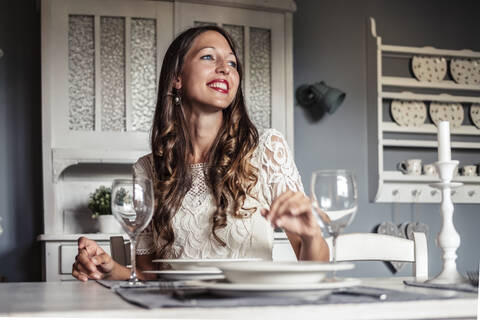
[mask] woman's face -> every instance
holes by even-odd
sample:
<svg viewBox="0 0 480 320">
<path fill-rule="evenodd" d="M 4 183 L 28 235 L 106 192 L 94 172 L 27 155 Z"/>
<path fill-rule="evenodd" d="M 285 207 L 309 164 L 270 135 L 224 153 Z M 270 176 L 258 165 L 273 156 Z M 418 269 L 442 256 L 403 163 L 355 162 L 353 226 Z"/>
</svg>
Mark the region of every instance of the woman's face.
<svg viewBox="0 0 480 320">
<path fill-rule="evenodd" d="M 215 31 L 206 31 L 199 35 L 194 41 L 190 49 L 184 58 L 184 62 L 180 77 L 176 80 L 175 87 L 181 90 L 182 94 L 182 101 L 192 107 L 206 107 L 208 108 L 223 109 L 229 106 L 235 97 L 239 84 L 239 75 L 236 68 L 237 62 L 234 54 L 226 39 L 219 33 Z"/>
</svg>

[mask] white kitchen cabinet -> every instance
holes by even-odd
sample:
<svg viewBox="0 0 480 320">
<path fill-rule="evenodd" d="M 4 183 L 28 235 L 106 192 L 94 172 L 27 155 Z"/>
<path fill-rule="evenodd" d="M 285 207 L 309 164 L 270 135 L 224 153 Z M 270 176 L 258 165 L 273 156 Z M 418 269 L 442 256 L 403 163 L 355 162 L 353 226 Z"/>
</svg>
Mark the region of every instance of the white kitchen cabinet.
<svg viewBox="0 0 480 320">
<path fill-rule="evenodd" d="M 450 102 L 461 103 L 464 110 L 465 118 L 461 126 L 451 130 L 452 159 L 461 161 L 460 166 L 470 164 L 478 164 L 480 160 L 480 130 L 468 120 L 470 104 L 480 104 L 480 85 L 464 84 L 456 83 L 452 80 L 443 80 L 436 82 L 419 81 L 411 75 L 408 69 L 413 56 L 443 57 L 449 62 L 454 58 L 480 59 L 480 53 L 469 50 L 448 50 L 429 47 L 417 47 L 390 45 L 383 44 L 382 39 L 377 33 L 374 19 L 370 17 L 367 39 L 367 85 L 369 160 L 369 182 L 370 200 L 374 202 L 402 202 L 437 203 L 441 201 L 441 193 L 428 185 L 439 181 L 439 177 L 422 175 L 406 175 L 395 169 L 397 160 L 392 154 L 407 154 L 409 158 L 429 159 L 428 163 L 437 161 L 437 129 L 428 116 L 429 102 Z M 417 126 L 400 126 L 390 118 L 389 113 L 391 99 L 422 101 L 427 104 L 427 118 L 424 124 Z M 453 181 L 462 182 L 463 186 L 453 191 L 452 200 L 456 203 L 480 203 L 480 176 L 456 176 Z M 400 64 L 405 70 L 394 76 L 385 73 L 388 61 L 404 61 Z"/>
</svg>

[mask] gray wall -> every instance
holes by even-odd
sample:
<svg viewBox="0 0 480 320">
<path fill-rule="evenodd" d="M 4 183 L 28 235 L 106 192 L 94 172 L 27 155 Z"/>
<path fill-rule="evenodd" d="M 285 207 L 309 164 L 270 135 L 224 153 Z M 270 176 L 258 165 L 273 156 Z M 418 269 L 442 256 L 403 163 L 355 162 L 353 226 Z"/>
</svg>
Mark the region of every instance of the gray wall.
<svg viewBox="0 0 480 320">
<path fill-rule="evenodd" d="M 301 107 L 295 105 L 295 150 L 296 162 L 307 188 L 311 172 L 316 169 L 343 168 L 353 169 L 357 173 L 360 203 L 355 220 L 345 232 L 370 232 L 379 222 L 395 220 L 397 224 L 406 221 L 412 221 L 415 208 L 410 204 L 377 204 L 368 202 L 368 158 L 377 156 L 368 154 L 367 144 L 366 64 L 366 42 L 367 16 L 375 17 L 377 24 L 377 33 L 385 44 L 420 46 L 431 46 L 447 49 L 469 49 L 480 51 L 480 20 L 477 15 L 480 10 L 480 1 L 404 0 L 400 1 L 370 0 L 298 0 L 298 9 L 294 16 L 294 87 L 322 80 L 345 91 L 348 97 L 334 115 L 327 115 L 318 122 L 312 122 Z M 479 245 L 480 205 L 455 205 L 454 222 L 457 230 L 461 236 L 462 244 L 458 251 L 457 267 L 461 272 L 478 268 L 480 253 Z M 441 269 L 441 252 L 436 246 L 434 240 L 441 227 L 439 204 L 417 204 L 419 219 L 429 225 L 429 275 L 436 275 Z M 390 275 L 390 271 L 381 263 L 365 263 L 358 263 L 352 274 L 363 276 Z M 411 267 L 405 267 L 399 274 L 410 275 Z M 480 160 L 478 152 L 475 159 Z"/>
<path fill-rule="evenodd" d="M 6 277 L 8 281 L 41 281 L 41 262 L 40 247 L 35 240 L 36 236 L 42 232 L 42 205 L 41 124 L 40 63 L 40 20 L 35 1 L 31 0 L 17 0 L 15 1 L 0 1 L 0 47 L 4 52 L 4 57 L 0 59 L 0 218 L 4 231 L 0 238 L 0 276 Z"/>
</svg>

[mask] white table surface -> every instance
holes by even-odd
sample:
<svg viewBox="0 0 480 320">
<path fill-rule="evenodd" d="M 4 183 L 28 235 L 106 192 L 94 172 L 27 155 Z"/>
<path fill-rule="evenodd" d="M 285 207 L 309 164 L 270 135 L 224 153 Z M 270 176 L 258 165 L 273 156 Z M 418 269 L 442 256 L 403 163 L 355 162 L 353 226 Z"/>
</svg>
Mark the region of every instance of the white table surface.
<svg viewBox="0 0 480 320">
<path fill-rule="evenodd" d="M 59 282 L 10 283 L 0 283 L 0 317 L 10 316 L 19 317 L 60 317 L 89 318 L 146 318 L 169 319 L 263 319 L 366 319 L 430 319 L 469 318 L 476 319 L 477 315 L 478 294 L 420 288 L 404 286 L 401 281 L 405 278 L 387 278 L 385 279 L 362 279 L 362 285 L 379 287 L 423 293 L 430 293 L 450 295 L 456 295 L 453 299 L 398 302 L 391 302 L 305 306 L 259 307 L 225 308 L 168 308 L 148 310 L 127 303 L 114 293 L 93 281 L 82 283 L 77 281 Z"/>
</svg>

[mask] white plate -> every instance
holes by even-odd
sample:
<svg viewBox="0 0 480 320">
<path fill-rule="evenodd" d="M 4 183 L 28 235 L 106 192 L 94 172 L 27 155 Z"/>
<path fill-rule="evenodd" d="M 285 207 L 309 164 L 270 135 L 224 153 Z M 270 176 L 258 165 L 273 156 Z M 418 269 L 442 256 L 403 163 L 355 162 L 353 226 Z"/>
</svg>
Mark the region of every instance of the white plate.
<svg viewBox="0 0 480 320">
<path fill-rule="evenodd" d="M 450 121 L 450 128 L 456 128 L 460 127 L 464 119 L 464 111 L 462 105 L 458 103 L 449 103 L 435 102 L 431 102 L 429 109 L 430 116 L 432 120 L 437 126 L 440 121 Z"/>
<path fill-rule="evenodd" d="M 392 100 L 391 106 L 391 110 L 392 116 L 395 122 L 401 126 L 419 126 L 423 124 L 427 116 L 426 108 L 425 103 L 419 101 L 397 100 Z"/>
<path fill-rule="evenodd" d="M 415 56 L 412 59 L 412 69 L 414 74 L 417 79 L 421 81 L 432 82 L 438 82 L 444 79 L 447 71 L 447 62 L 445 58 L 441 57 Z"/>
<path fill-rule="evenodd" d="M 198 271 L 203 270 L 207 270 L 221 272 L 218 268 L 219 264 L 230 263 L 243 263 L 257 261 L 262 261 L 258 258 L 246 258 L 242 259 L 155 259 L 151 262 L 158 263 L 166 263 L 171 265 L 173 269 L 178 270 L 193 270 Z"/>
<path fill-rule="evenodd" d="M 453 58 L 450 62 L 450 72 L 454 81 L 460 84 L 480 85 L 480 60 L 476 59 L 467 59 Z"/>
<path fill-rule="evenodd" d="M 476 127 L 480 129 L 480 104 L 472 104 L 470 107 L 470 116 L 473 123 Z"/>
<path fill-rule="evenodd" d="M 219 266 L 226 278 L 232 283 L 253 284 L 306 284 L 317 283 L 324 279 L 327 272 L 354 269 L 354 263 L 324 263 L 307 261 L 291 262 L 283 262 L 261 261 L 242 264 L 225 264 Z"/>
<path fill-rule="evenodd" d="M 160 278 L 166 280 L 177 280 L 181 281 L 186 280 L 220 280 L 225 278 L 221 271 L 217 270 L 203 270 L 199 271 L 189 270 L 146 270 L 141 273 L 156 274 Z"/>
<path fill-rule="evenodd" d="M 360 279 L 352 279 L 346 278 L 333 282 L 326 281 L 324 282 L 305 284 L 245 284 L 222 282 L 205 282 L 201 281 L 189 282 L 189 285 L 202 287 L 214 294 L 222 296 L 239 297 L 246 296 L 250 297 L 255 296 L 315 296 L 317 297 L 326 295 L 335 289 L 356 286 L 361 284 Z"/>
</svg>

